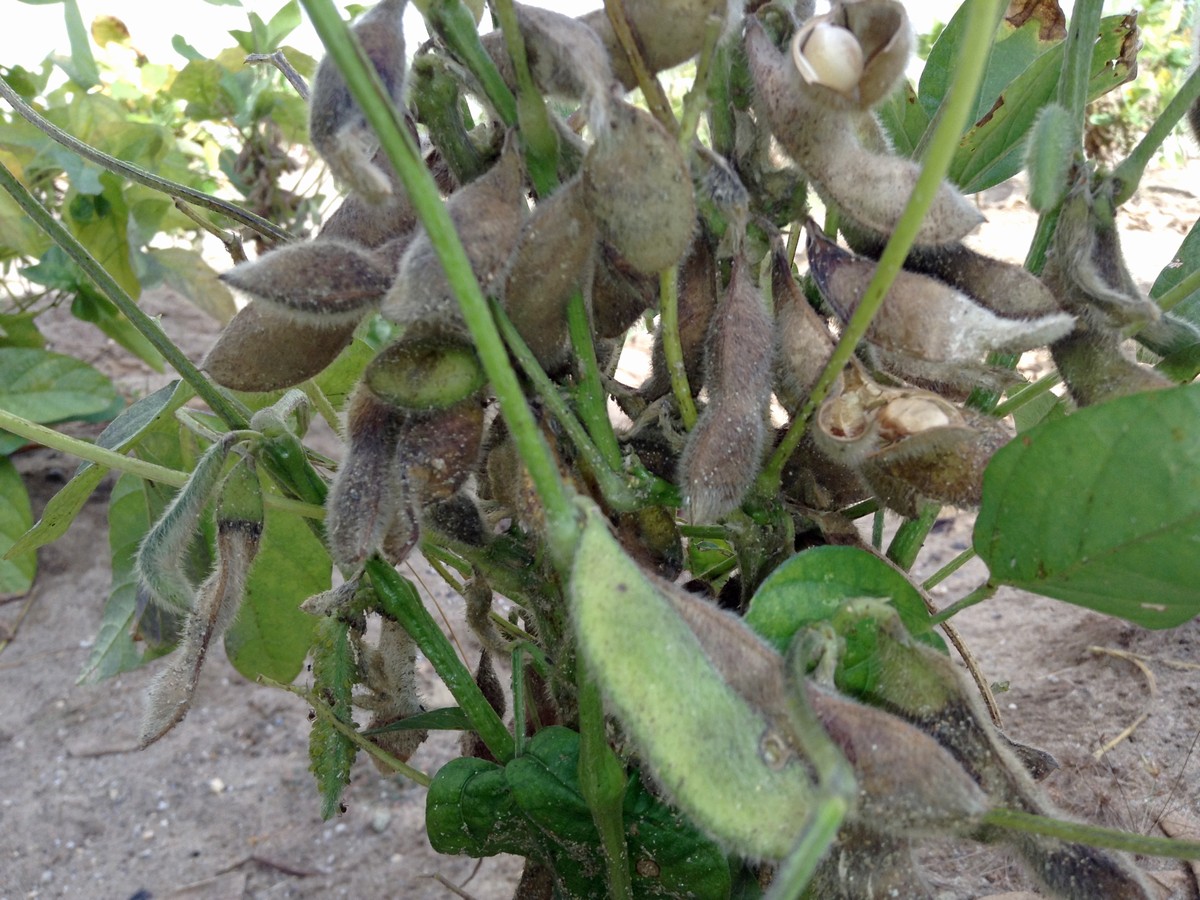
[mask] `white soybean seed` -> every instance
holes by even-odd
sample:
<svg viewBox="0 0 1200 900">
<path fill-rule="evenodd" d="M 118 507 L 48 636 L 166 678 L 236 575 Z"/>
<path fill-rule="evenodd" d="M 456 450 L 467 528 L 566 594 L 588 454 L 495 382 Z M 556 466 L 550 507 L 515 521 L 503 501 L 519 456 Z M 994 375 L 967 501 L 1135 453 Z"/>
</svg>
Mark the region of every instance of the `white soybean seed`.
<svg viewBox="0 0 1200 900">
<path fill-rule="evenodd" d="M 806 82 L 813 84 L 821 84 L 843 93 L 851 91 L 857 84 L 862 74 L 864 62 L 862 48 L 854 34 L 845 28 L 827 23 L 818 23 L 813 27 L 798 30 L 792 41 L 792 55 L 794 63 Z"/>
</svg>

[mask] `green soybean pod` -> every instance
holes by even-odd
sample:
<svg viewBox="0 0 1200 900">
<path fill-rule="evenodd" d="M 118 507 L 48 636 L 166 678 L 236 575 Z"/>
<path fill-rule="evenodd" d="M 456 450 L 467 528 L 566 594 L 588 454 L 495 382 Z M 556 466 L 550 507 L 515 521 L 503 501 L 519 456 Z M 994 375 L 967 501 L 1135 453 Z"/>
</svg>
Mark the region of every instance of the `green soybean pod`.
<svg viewBox="0 0 1200 900">
<path fill-rule="evenodd" d="M 1026 148 L 1026 165 L 1029 181 L 1028 201 L 1035 211 L 1043 213 L 1055 208 L 1065 198 L 1070 182 L 1069 173 L 1080 145 L 1079 136 L 1075 133 L 1069 112 L 1060 104 L 1052 102 L 1041 109 L 1030 132 Z"/>
<path fill-rule="evenodd" d="M 727 847 L 752 858 L 781 859 L 791 851 L 805 816 L 814 803 L 814 790 L 805 761 L 789 748 L 787 739 L 765 713 L 755 708 L 724 680 L 687 622 L 676 612 L 670 601 L 620 548 L 603 517 L 594 509 L 589 512 L 576 555 L 569 588 L 575 630 L 589 670 L 599 682 L 608 705 L 637 744 L 657 783 L 684 812 Z"/>
</svg>

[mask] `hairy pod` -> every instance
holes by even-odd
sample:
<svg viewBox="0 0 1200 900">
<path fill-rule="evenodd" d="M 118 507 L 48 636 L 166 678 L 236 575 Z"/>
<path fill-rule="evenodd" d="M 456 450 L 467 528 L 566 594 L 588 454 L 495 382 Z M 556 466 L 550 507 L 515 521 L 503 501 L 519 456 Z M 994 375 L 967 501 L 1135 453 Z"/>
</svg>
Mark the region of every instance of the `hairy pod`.
<svg viewBox="0 0 1200 900">
<path fill-rule="evenodd" d="M 314 147 L 325 160 L 336 177 L 370 203 L 384 202 L 393 189 L 390 175 L 373 161 L 377 140 L 332 58 L 325 57 L 319 65 L 313 84 L 310 100 L 310 136 Z M 393 103 L 403 109 L 403 92 L 406 61 L 402 19 L 407 0 L 382 0 L 353 26 L 353 32 L 377 71 Z"/>
<path fill-rule="evenodd" d="M 1068 388 L 1072 399 L 1082 408 L 1119 397 L 1173 386 L 1174 382 L 1155 370 L 1137 363 L 1123 353 L 1119 334 L 1109 329 L 1089 326 L 1078 327 L 1075 332 L 1051 345 L 1051 352 L 1056 366 Z"/>
<path fill-rule="evenodd" d="M 810 510 L 825 511 L 841 509 L 868 498 L 872 493 L 859 471 L 820 451 L 809 429 L 785 466 L 781 481 L 784 496 Z"/>
<path fill-rule="evenodd" d="M 417 325 L 383 349 L 367 367 L 363 375 L 363 382 L 377 398 L 400 410 L 413 411 L 449 408 L 476 393 L 485 383 L 486 377 L 472 344 L 467 339 L 439 328 Z"/>
<path fill-rule="evenodd" d="M 411 414 L 407 417 L 399 439 L 398 454 L 406 482 L 419 505 L 448 499 L 456 493 L 477 467 L 481 456 L 484 430 L 484 407 L 480 397 L 474 395 L 450 407 Z"/>
<path fill-rule="evenodd" d="M 709 18 L 715 16 L 725 19 L 727 30 L 740 14 L 740 3 L 729 0 L 623 0 L 623 7 L 644 61 L 651 74 L 679 65 L 698 54 L 703 47 Z M 594 31 L 607 49 L 614 75 L 627 90 L 636 87 L 637 81 L 632 68 L 604 10 L 597 10 L 582 17 L 581 21 Z"/>
<path fill-rule="evenodd" d="M 446 208 L 465 250 L 473 271 L 485 294 L 493 291 L 493 282 L 502 271 L 517 241 L 527 210 L 522 191 L 522 168 L 514 136 L 509 136 L 499 160 L 487 173 L 454 193 L 446 203 Z M 405 326 L 420 322 L 441 324 L 467 334 L 458 303 L 450 288 L 443 268 L 424 229 L 419 227 L 400 260 L 396 277 L 382 304 L 381 314 L 391 321 Z"/>
<path fill-rule="evenodd" d="M 847 602 L 834 618 L 835 628 L 844 634 L 866 620 L 876 637 L 873 642 L 875 674 L 865 686 L 864 700 L 890 709 L 935 737 L 980 785 L 996 805 L 1054 817 L 1062 817 L 1036 785 L 1012 749 L 1012 744 L 993 727 L 976 689 L 964 683 L 958 669 L 947 656 L 911 639 L 893 607 L 885 601 L 860 599 Z M 1058 896 L 1075 900 L 1104 897 L 1146 900 L 1150 897 L 1141 874 L 1121 855 L 1063 841 L 985 827 L 972 835 L 980 840 L 1012 844 L 1037 878 Z"/>
<path fill-rule="evenodd" d="M 791 44 L 792 60 L 805 82 L 813 88 L 814 97 L 834 108 L 865 110 L 874 106 L 894 90 L 902 77 L 911 55 L 913 42 L 912 29 L 903 5 L 895 0 L 840 0 L 833 4 L 829 13 L 812 18 L 795 32 Z"/>
<path fill-rule="evenodd" d="M 652 275 L 679 262 L 691 244 L 696 214 L 691 177 L 684 157 L 675 138 L 648 113 L 622 102 L 613 102 L 607 122 L 586 155 L 582 169 L 584 197 L 602 236 L 636 271 Z"/>
<path fill-rule="evenodd" d="M 1070 182 L 1070 170 L 1075 161 L 1079 143 L 1069 111 L 1057 102 L 1050 102 L 1040 109 L 1027 139 L 1025 165 L 1029 181 L 1028 197 L 1031 208 L 1040 213 L 1045 213 L 1056 207 L 1064 198 Z"/>
<path fill-rule="evenodd" d="M 718 283 L 714 243 L 706 231 L 697 236 L 687 257 L 680 267 L 678 278 L 678 295 L 677 314 L 679 338 L 690 391 L 696 396 L 704 385 L 704 350 L 710 322 L 718 303 Z M 651 402 L 671 392 L 670 373 L 667 362 L 660 324 L 656 333 L 651 358 L 651 373 L 639 391 L 644 399 Z"/>
<path fill-rule="evenodd" d="M 907 270 L 931 276 L 968 295 L 980 305 L 1003 317 L 1022 319 L 1038 318 L 1060 312 L 1061 308 L 1052 291 L 1036 276 L 1020 265 L 1009 263 L 983 255 L 959 242 L 939 247 L 918 247 L 910 251 L 904 265 Z M 880 235 L 854 226 L 852 222 L 841 222 L 841 230 L 851 250 L 876 260 L 880 257 L 886 244 L 886 239 Z"/>
<path fill-rule="evenodd" d="M 1064 308 L 1084 318 L 1095 327 L 1114 329 L 1156 321 L 1161 314 L 1157 306 L 1140 292 L 1126 266 L 1115 221 L 1115 212 L 1110 191 L 1094 194 L 1087 179 L 1080 179 L 1063 203 L 1054 236 L 1053 249 L 1042 277 L 1052 288 Z"/>
<path fill-rule="evenodd" d="M 679 481 L 690 517 L 697 522 L 711 522 L 726 516 L 740 505 L 756 476 L 765 441 L 771 390 L 771 362 L 774 351 L 772 323 L 764 298 L 754 280 L 753 266 L 743 255 L 735 258 L 730 284 L 709 325 L 705 357 L 705 382 L 710 400 L 689 436 L 680 460 Z"/>
<path fill-rule="evenodd" d="M 796 282 L 781 242 L 776 240 L 772 248 L 772 295 L 774 300 L 776 344 L 775 359 L 775 389 L 780 401 L 787 410 L 794 412 L 800 408 L 832 355 L 835 345 L 826 323 L 812 307 Z"/>
<path fill-rule="evenodd" d="M 586 103 L 593 129 L 602 127 L 614 79 L 608 51 L 600 37 L 585 22 L 546 9 L 513 3 L 524 45 L 531 77 L 541 93 Z M 506 84 L 515 91 L 517 82 L 504 36 L 499 30 L 481 37 L 482 44 L 493 60 Z"/>
<path fill-rule="evenodd" d="M 272 304 L 254 299 L 231 319 L 200 365 L 221 386 L 235 390 L 255 392 L 275 391 L 292 387 L 320 373 L 350 344 L 357 322 L 350 321 L 334 326 L 301 322 Z"/>
<path fill-rule="evenodd" d="M 502 301 L 511 320 L 544 369 L 553 374 L 568 362 L 567 341 L 567 303 L 574 292 L 582 287 L 590 275 L 596 244 L 596 227 L 583 202 L 581 183 L 577 177 L 559 188 L 551 197 L 540 202 L 525 223 L 503 280 Z"/>
<path fill-rule="evenodd" d="M 588 296 L 596 338 L 605 340 L 622 337 L 645 310 L 657 302 L 659 281 L 654 275 L 643 274 L 629 265 L 611 245 L 601 240 L 596 251 L 594 268 Z"/>
<path fill-rule="evenodd" d="M 933 900 L 935 895 L 915 864 L 912 842 L 902 837 L 882 834 L 866 825 L 849 825 L 841 829 L 836 842 L 819 866 L 804 896 L 808 900 L 880 900 L 903 897 L 907 900 Z"/>
<path fill-rule="evenodd" d="M 167 666 L 153 681 L 147 691 L 146 706 L 138 743 L 143 748 L 158 740 L 182 720 L 188 711 L 208 648 L 224 631 L 233 620 L 244 599 L 247 578 L 259 547 L 263 525 L 263 502 L 258 477 L 250 459 L 241 459 L 223 481 L 217 507 L 216 564 L 214 570 L 196 592 L 194 603 L 185 622 L 179 647 Z"/>
<path fill-rule="evenodd" d="M 372 713 L 366 727 L 371 730 L 393 725 L 424 711 L 419 695 L 416 671 L 416 644 L 402 625 L 383 616 L 377 642 L 374 646 L 364 643 L 360 636 L 355 645 L 359 658 L 360 680 L 368 692 L 354 697 L 353 704 Z M 372 740 L 381 748 L 405 763 L 429 734 L 423 729 L 397 729 L 373 735 Z M 373 757 L 373 762 L 381 775 L 393 775 L 391 768 Z"/>
<path fill-rule="evenodd" d="M 992 350 L 1020 351 L 1046 344 L 1070 332 L 1075 318 L 1063 312 L 1053 313 L 1034 319 L 1004 319 L 974 302 L 970 297 L 944 283 L 924 275 L 901 270 L 867 332 L 866 339 L 891 355 L 892 362 L 904 365 L 898 357 L 906 357 L 918 365 L 900 372 L 940 380 L 952 385 L 970 384 L 985 373 L 979 360 Z M 807 227 L 807 249 L 810 271 L 823 297 L 843 322 L 850 319 L 874 275 L 875 262 L 851 255 L 824 236 L 810 219 Z M 931 363 L 935 366 L 920 368 L 920 363 Z"/>
<path fill-rule="evenodd" d="M 349 194 L 325 221 L 316 237 L 316 241 L 339 240 L 370 249 L 375 249 L 413 230 L 417 222 L 416 214 L 402 185 L 395 176 L 383 152 L 379 150 L 372 159 L 372 165 L 389 175 L 391 182 L 391 193 L 380 201 L 374 203 L 355 193 Z"/>
<path fill-rule="evenodd" d="M 825 454 L 858 472 L 886 506 L 914 518 L 925 500 L 962 505 L 978 505 L 981 496 L 983 471 L 994 452 L 1011 437 L 1006 428 L 997 420 L 960 409 L 934 393 L 912 388 L 900 389 L 880 386 L 870 379 L 856 361 L 843 374 L 817 413 L 814 442 Z"/>
<path fill-rule="evenodd" d="M 403 557 L 416 542 L 418 535 L 416 520 L 397 454 L 397 446 L 407 414 L 379 399 L 366 385 L 360 384 L 349 400 L 346 424 L 347 450 L 327 498 L 326 536 L 331 556 L 341 566 L 353 571 L 359 568 L 372 553 L 385 549 L 389 558 Z"/>
<path fill-rule="evenodd" d="M 859 224 L 880 234 L 891 235 L 920 173 L 917 163 L 888 154 L 871 152 L 863 144 L 856 131 L 857 114 L 831 108 L 812 96 L 813 92 L 791 60 L 779 51 L 756 19 L 749 20 L 744 41 L 756 90 L 757 108 L 780 143 L 821 194 Z M 947 182 L 941 183 L 915 240 L 916 245 L 937 246 L 958 241 L 984 220 L 975 206 Z"/>
<path fill-rule="evenodd" d="M 324 240 L 284 245 L 272 250 L 255 260 L 241 264 L 221 275 L 222 281 L 258 300 L 264 301 L 295 320 L 306 325 L 330 328 L 356 324 L 378 305 L 390 287 L 395 271 L 370 252 L 349 242 L 329 238 Z"/>
</svg>

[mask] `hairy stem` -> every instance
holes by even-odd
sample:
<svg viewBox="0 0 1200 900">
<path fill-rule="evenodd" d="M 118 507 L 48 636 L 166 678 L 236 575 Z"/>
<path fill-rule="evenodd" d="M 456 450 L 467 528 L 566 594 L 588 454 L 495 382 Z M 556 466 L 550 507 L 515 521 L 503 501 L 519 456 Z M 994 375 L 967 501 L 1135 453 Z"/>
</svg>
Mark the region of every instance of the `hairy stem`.
<svg viewBox="0 0 1200 900">
<path fill-rule="evenodd" d="M 577 291 L 570 299 L 567 306 L 569 334 L 576 358 L 579 362 L 578 385 L 575 394 L 581 417 L 598 450 L 611 469 L 618 472 L 622 470 L 622 454 L 608 414 L 607 397 L 600 380 L 599 366 L 589 320 L 582 293 Z"/>
<path fill-rule="evenodd" d="M 599 686 L 589 678 L 581 662 L 577 662 L 577 676 L 579 693 L 580 747 L 578 775 L 581 791 L 590 809 L 604 849 L 608 879 L 609 897 L 613 900 L 632 900 L 633 895 L 629 869 L 629 858 L 624 826 L 623 803 L 627 781 L 623 766 L 607 743 L 603 708 Z"/>
<path fill-rule="evenodd" d="M 1099 848 L 1114 849 L 1137 854 L 1187 860 L 1200 860 L 1200 842 L 1137 834 L 1098 826 L 1076 823 L 1005 808 L 995 808 L 984 814 L 983 823 L 1000 828 L 1045 836 Z"/>
<path fill-rule="evenodd" d="M 685 428 L 691 431 L 698 417 L 688 381 L 679 332 L 678 309 L 678 290 L 677 269 L 673 267 L 663 271 L 660 276 L 660 334 L 667 363 L 672 390 Z"/>
<path fill-rule="evenodd" d="M 1200 67 L 1193 70 L 1167 106 L 1160 114 L 1134 149 L 1116 168 L 1111 176 L 1116 186 L 1113 201 L 1118 206 L 1127 201 L 1137 189 L 1145 169 L 1176 125 L 1200 96 Z"/>
</svg>

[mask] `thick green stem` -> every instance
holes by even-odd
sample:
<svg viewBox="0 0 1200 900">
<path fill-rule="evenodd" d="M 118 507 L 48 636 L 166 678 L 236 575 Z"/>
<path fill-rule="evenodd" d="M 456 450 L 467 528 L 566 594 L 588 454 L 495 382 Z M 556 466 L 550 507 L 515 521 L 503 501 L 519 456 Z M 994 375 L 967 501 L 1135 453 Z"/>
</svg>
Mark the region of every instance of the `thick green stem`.
<svg viewBox="0 0 1200 900">
<path fill-rule="evenodd" d="M 1193 70 L 1175 96 L 1157 118 L 1132 152 L 1117 167 L 1111 176 L 1116 185 L 1114 204 L 1120 205 L 1127 201 L 1137 189 L 1146 167 L 1161 147 L 1170 133 L 1200 96 L 1200 67 Z M 1192 27 L 1200 27 L 1197 23 Z"/>
<path fill-rule="evenodd" d="M 984 814 L 983 823 L 999 828 L 1040 835 L 1099 848 L 1113 849 L 1142 855 L 1164 857 L 1185 860 L 1200 860 L 1200 842 L 1189 841 L 1138 834 L 1051 818 L 1004 808 L 995 808 Z"/>
<path fill-rule="evenodd" d="M 303 0 L 304 6 L 329 53 L 342 72 L 348 86 L 375 131 L 391 163 L 400 178 L 437 255 L 459 304 L 481 361 L 499 401 L 502 414 L 547 513 L 548 541 L 554 561 L 564 570 L 569 564 L 577 533 L 574 509 L 568 491 L 560 478 L 551 453 L 527 403 L 468 258 L 430 173 L 423 166 L 418 148 L 372 66 L 338 14 L 331 0 Z"/>
<path fill-rule="evenodd" d="M 495 758 L 503 763 L 514 758 L 514 739 L 498 715 L 484 696 L 472 676 L 443 632 L 426 609 L 412 584 L 402 577 L 389 565 L 378 557 L 373 557 L 366 563 L 366 571 L 378 598 L 381 612 L 401 624 L 424 653 L 471 723 L 473 727 Z"/>
<path fill-rule="evenodd" d="M 55 141 L 82 157 L 109 171 L 182 200 L 212 210 L 238 222 L 271 239 L 283 242 L 294 241 L 295 237 L 271 222 L 229 203 L 151 173 L 97 150 L 57 127 L 40 115 L 19 96 L 4 79 L 0 77 L 0 94 L 18 114 Z"/>
<path fill-rule="evenodd" d="M 677 272 L 674 267 L 663 271 L 660 277 L 660 337 L 668 367 L 671 386 L 685 428 L 689 430 L 694 426 L 698 417 L 689 386 L 679 333 Z"/>
<path fill-rule="evenodd" d="M 570 299 L 567 308 L 569 336 L 579 364 L 578 385 L 575 395 L 584 423 L 598 450 L 613 471 L 622 471 L 622 453 L 613 429 L 607 406 L 607 394 L 602 387 L 591 327 L 582 293 L 577 291 Z"/>
<path fill-rule="evenodd" d="M 473 15 L 460 0 L 419 0 L 415 4 L 425 18 L 427 25 L 466 66 L 479 81 L 487 98 L 504 124 L 511 127 L 518 123 L 517 102 L 481 43 Z M 309 0 L 302 1 L 328 50 L 338 63 L 349 83 L 350 79 L 317 21 L 318 16 Z M 361 104 L 364 99 L 356 94 L 356 98 Z"/>
<path fill-rule="evenodd" d="M 1081 144 L 1084 131 L 1092 59 L 1103 10 L 1103 0 L 1076 0 L 1072 10 L 1068 35 L 1066 40 L 1062 73 L 1059 83 L 1058 102 L 1069 112 L 1072 134 L 1078 135 Z"/>
<path fill-rule="evenodd" d="M 724 24 L 720 18 L 713 16 L 707 21 L 704 43 L 697 62 L 696 72 L 692 85 L 683 101 L 679 138 L 681 146 L 685 153 L 689 151 L 696 134 L 701 116 L 709 104 L 709 92 L 708 87 L 716 45 L 721 35 Z"/>
<path fill-rule="evenodd" d="M 96 285 L 102 294 L 115 304 L 134 326 L 177 371 L 230 429 L 247 428 L 248 418 L 245 409 L 217 389 L 164 333 L 155 320 L 147 316 L 74 236 L 46 210 L 5 166 L 0 163 L 0 184 L 33 220 L 84 272 Z"/>
<path fill-rule="evenodd" d="M 919 176 L 903 213 L 877 264 L 873 277 L 808 399 L 793 421 L 759 478 L 759 491 L 769 495 L 778 491 L 784 466 L 799 445 L 810 418 L 825 398 L 868 329 L 895 278 L 901 269 L 926 214 L 948 170 L 958 146 L 958 140 L 970 120 L 992 37 L 1000 0 L 981 0 L 971 5 L 967 25 L 957 59 L 954 80 Z"/>
<path fill-rule="evenodd" d="M 913 565 L 941 510 L 941 505 L 936 503 L 926 503 L 922 507 L 917 518 L 904 522 L 895 535 L 886 553 L 887 558 L 906 571 Z"/>
<path fill-rule="evenodd" d="M 514 69 L 517 83 L 517 114 L 522 144 L 525 152 L 526 167 L 538 196 L 544 198 L 549 196 L 558 184 L 557 173 L 558 139 L 543 97 L 535 85 L 529 69 L 525 46 L 512 0 L 492 0 L 492 6 L 499 22 Z"/>
<path fill-rule="evenodd" d="M 633 895 L 630 874 L 628 849 L 625 837 L 623 804 L 627 781 L 623 766 L 607 743 L 604 715 L 599 686 L 588 677 L 581 660 L 576 662 L 579 704 L 580 752 L 578 776 L 582 794 L 590 809 L 601 839 L 608 875 L 609 897 L 613 900 L 632 900 Z"/>
<path fill-rule="evenodd" d="M 1057 372 L 1051 372 L 1012 395 L 1007 401 L 995 407 L 991 414 L 998 418 L 1002 418 L 1021 408 L 1048 391 L 1061 382 L 1061 375 Z"/>
</svg>

